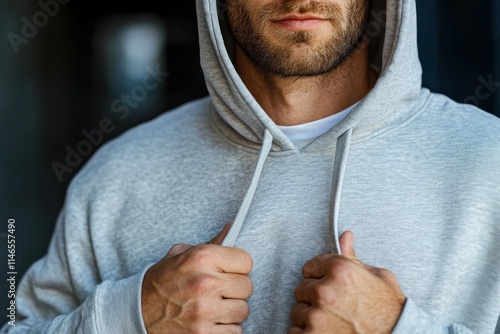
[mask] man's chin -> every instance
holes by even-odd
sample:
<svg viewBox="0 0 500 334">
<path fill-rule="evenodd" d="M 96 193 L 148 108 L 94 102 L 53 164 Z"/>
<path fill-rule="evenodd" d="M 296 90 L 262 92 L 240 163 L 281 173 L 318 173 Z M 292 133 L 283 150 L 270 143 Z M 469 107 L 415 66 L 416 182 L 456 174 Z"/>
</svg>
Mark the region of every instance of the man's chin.
<svg viewBox="0 0 500 334">
<path fill-rule="evenodd" d="M 314 62 L 311 58 L 305 60 L 303 57 L 297 58 L 292 57 L 288 57 L 286 62 L 279 65 L 281 66 L 272 67 L 267 69 L 271 74 L 277 75 L 281 77 L 301 77 L 306 78 L 320 76 L 324 75 L 332 71 L 335 67 L 331 64 L 323 64 L 323 66 L 319 66 L 319 64 Z"/>
</svg>

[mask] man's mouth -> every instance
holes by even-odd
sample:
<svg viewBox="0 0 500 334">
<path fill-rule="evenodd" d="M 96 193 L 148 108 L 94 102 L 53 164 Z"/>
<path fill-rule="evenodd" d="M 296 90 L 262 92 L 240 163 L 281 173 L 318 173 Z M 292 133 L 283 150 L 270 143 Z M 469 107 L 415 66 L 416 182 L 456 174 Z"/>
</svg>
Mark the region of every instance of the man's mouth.
<svg viewBox="0 0 500 334">
<path fill-rule="evenodd" d="M 274 23 L 284 28 L 289 30 L 300 31 L 312 30 L 329 21 L 330 20 L 320 16 L 309 14 L 292 14 L 284 16 L 272 21 Z"/>
</svg>

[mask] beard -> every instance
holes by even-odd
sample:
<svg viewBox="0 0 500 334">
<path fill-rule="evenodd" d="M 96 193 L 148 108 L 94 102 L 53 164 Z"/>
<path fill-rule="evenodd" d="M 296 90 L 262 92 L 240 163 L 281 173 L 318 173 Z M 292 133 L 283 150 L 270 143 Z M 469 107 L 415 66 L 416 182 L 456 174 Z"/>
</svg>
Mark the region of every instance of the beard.
<svg viewBox="0 0 500 334">
<path fill-rule="evenodd" d="M 348 7 L 344 8 L 345 14 L 339 5 L 330 3 L 293 1 L 285 1 L 271 4 L 262 8 L 255 13 L 256 20 L 252 20 L 252 15 L 242 1 L 229 1 L 228 12 L 227 12 L 230 30 L 235 41 L 255 64 L 269 73 L 284 77 L 307 77 L 323 75 L 332 71 L 342 64 L 354 51 L 362 40 L 368 18 L 368 0 L 351 0 Z M 267 24 L 280 17 L 293 13 L 304 14 L 312 14 L 327 18 L 331 33 L 326 37 L 320 39 L 314 31 L 290 31 L 281 29 L 274 35 L 278 38 L 271 39 L 265 35 L 265 29 Z"/>
</svg>

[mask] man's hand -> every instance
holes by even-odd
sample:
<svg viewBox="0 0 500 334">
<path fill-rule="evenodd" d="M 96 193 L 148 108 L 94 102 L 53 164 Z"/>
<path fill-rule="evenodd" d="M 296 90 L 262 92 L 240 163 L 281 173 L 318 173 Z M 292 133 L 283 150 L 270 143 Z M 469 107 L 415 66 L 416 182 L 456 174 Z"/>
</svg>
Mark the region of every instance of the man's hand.
<svg viewBox="0 0 500 334">
<path fill-rule="evenodd" d="M 180 245 L 174 246 L 162 260 L 148 270 L 144 278 L 142 289 L 142 310 L 144 322 L 148 333 L 169 333 L 173 334 L 196 333 L 212 334 L 219 333 L 242 333 L 241 323 L 248 318 L 249 310 L 246 300 L 253 292 L 252 282 L 248 276 L 252 268 L 252 260 L 249 254 L 240 249 L 220 246 L 230 227 L 229 223 L 219 235 L 207 244 L 198 246 Z"/>
<path fill-rule="evenodd" d="M 304 280 L 296 287 L 295 294 L 298 305 L 290 312 L 293 326 L 287 334 L 303 334 L 336 333 L 340 334 L 355 333 L 391 333 L 395 326 L 403 309 L 406 299 L 401 290 L 394 274 L 387 270 L 364 265 L 357 257 L 353 249 L 354 237 L 352 231 L 347 231 L 339 238 L 343 256 L 328 254 L 318 256 L 309 261 L 304 265 L 303 272 Z"/>
</svg>

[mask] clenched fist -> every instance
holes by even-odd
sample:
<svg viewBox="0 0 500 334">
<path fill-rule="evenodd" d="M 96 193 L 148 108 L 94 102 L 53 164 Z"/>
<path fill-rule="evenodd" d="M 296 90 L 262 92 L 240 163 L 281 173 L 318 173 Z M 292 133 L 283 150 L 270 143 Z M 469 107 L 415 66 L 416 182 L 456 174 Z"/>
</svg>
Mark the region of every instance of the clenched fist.
<svg viewBox="0 0 500 334">
<path fill-rule="evenodd" d="M 175 245 L 162 260 L 148 270 L 144 278 L 142 289 L 142 312 L 145 325 L 149 334 L 159 333 L 180 334 L 201 333 L 205 334 L 228 333 L 242 333 L 241 323 L 247 319 L 249 311 L 246 299 L 252 295 L 253 289 L 252 283 L 248 275 L 252 268 L 252 260 L 249 254 L 240 249 L 220 246 L 230 227 L 229 223 L 221 233 L 208 244 L 196 246 L 182 245 Z"/>
<path fill-rule="evenodd" d="M 357 257 L 353 249 L 354 235 L 349 231 L 341 235 L 340 242 L 342 255 L 327 254 L 318 256 L 307 262 L 303 269 L 304 280 L 297 287 L 295 291 L 295 297 L 298 303 L 291 313 L 293 326 L 287 334 L 304 334 L 335 333 L 339 334 L 366 333 L 374 334 L 391 333 L 395 326 L 403 309 L 406 299 L 401 290 L 394 274 L 387 270 L 364 265 Z"/>
</svg>

